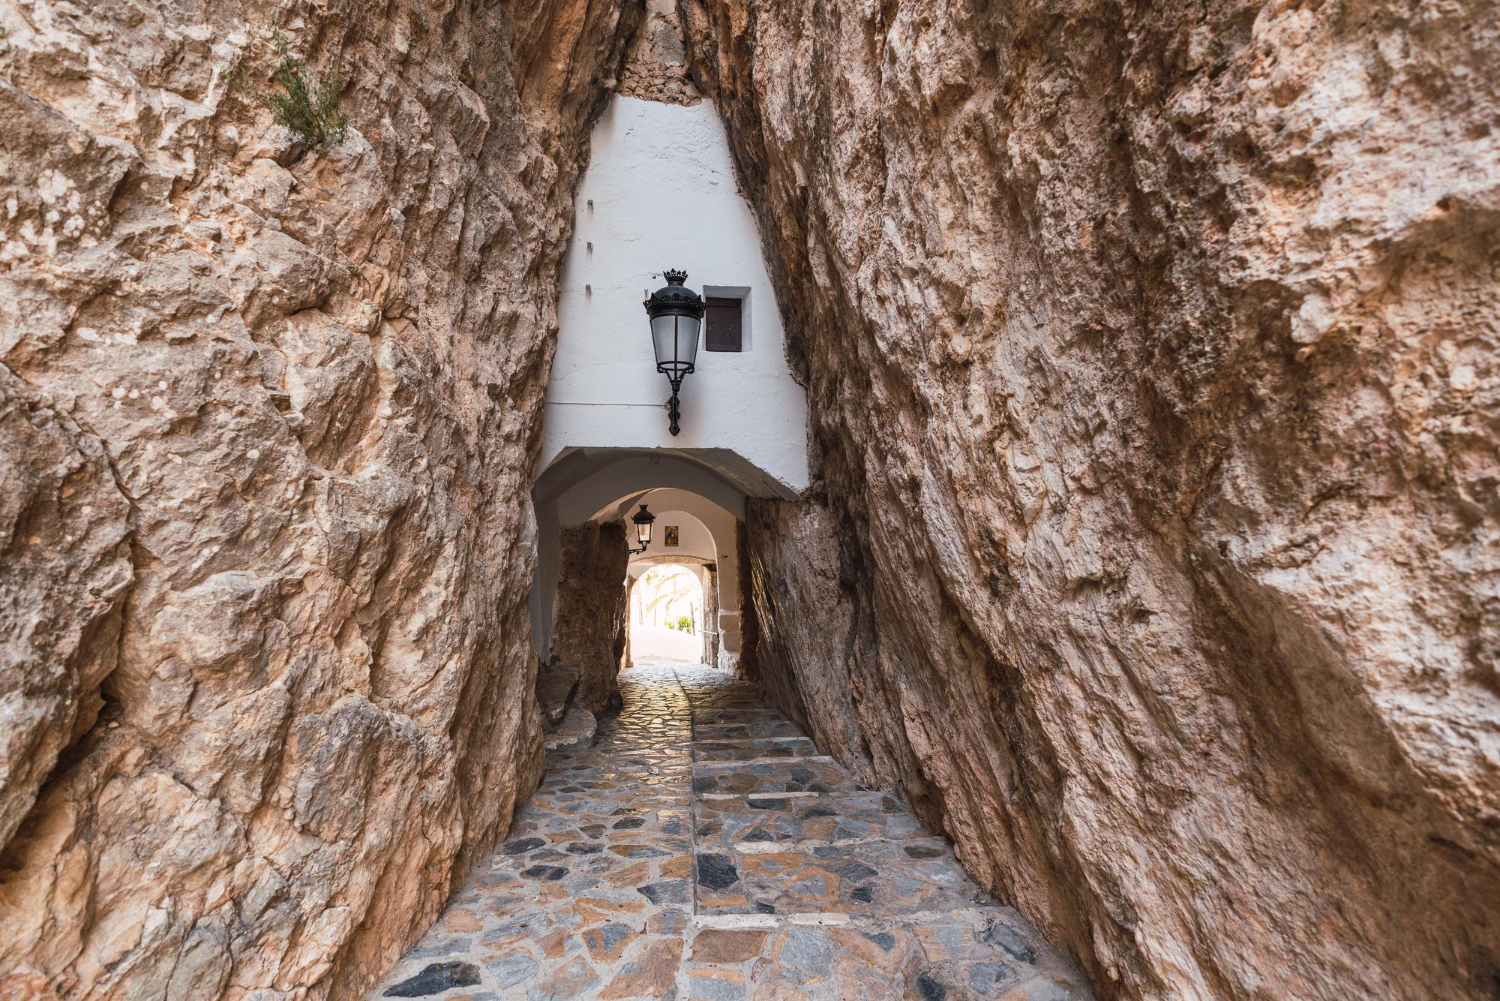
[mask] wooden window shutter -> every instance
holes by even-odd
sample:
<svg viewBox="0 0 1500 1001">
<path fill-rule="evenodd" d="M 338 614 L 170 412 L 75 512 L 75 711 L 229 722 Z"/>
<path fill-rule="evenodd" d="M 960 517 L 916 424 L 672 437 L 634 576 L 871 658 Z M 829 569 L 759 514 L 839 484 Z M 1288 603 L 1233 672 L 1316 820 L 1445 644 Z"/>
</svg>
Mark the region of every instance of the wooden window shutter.
<svg viewBox="0 0 1500 1001">
<path fill-rule="evenodd" d="M 728 352 L 742 352 L 743 328 L 742 299 L 709 296 L 706 300 L 706 325 L 705 346 L 707 351 Z"/>
</svg>

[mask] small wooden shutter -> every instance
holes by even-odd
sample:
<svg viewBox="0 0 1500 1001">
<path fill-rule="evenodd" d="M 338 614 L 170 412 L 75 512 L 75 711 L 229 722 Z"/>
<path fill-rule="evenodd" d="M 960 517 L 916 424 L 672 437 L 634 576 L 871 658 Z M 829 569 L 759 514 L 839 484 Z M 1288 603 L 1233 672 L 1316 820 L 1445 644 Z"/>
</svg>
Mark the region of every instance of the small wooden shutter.
<svg viewBox="0 0 1500 1001">
<path fill-rule="evenodd" d="M 708 351 L 725 352 L 742 352 L 742 300 L 737 298 L 707 297 L 706 302 L 706 329 L 705 346 Z"/>
</svg>

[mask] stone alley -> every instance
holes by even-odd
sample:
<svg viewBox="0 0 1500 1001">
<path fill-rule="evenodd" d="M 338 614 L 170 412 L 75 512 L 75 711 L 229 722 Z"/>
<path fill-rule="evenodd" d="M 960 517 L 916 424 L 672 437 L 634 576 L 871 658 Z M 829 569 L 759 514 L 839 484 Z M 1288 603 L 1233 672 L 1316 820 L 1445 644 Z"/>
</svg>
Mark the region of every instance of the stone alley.
<svg viewBox="0 0 1500 1001">
<path fill-rule="evenodd" d="M 782 714 L 762 703 L 753 686 L 703 666 L 649 664 L 620 674 L 624 712 L 602 722 L 596 744 L 551 751 L 543 786 L 518 813 L 508 838 L 475 870 L 438 922 L 371 996 L 457 999 L 665 998 L 694 999 L 997 998 L 1057 1001 L 1090 997 L 1081 979 L 1024 919 L 968 880 L 946 841 L 930 834 L 902 804 L 855 781 Z"/>
</svg>

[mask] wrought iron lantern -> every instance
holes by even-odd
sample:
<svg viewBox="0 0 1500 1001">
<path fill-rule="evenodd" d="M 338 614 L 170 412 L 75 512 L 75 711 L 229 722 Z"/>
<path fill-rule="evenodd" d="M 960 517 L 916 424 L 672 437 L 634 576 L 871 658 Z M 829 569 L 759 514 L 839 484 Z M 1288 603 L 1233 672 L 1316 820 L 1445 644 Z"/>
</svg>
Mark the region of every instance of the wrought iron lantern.
<svg viewBox="0 0 1500 1001">
<path fill-rule="evenodd" d="M 687 276 L 685 270 L 667 269 L 664 274 L 668 284 L 649 296 L 643 303 L 649 317 L 657 370 L 668 377 L 672 387 L 672 394 L 669 405 L 670 431 L 675 437 L 680 431 L 680 409 L 678 396 L 683 378 L 694 371 L 700 331 L 705 311 L 705 304 L 699 294 L 683 286 Z"/>
<path fill-rule="evenodd" d="M 649 547 L 652 537 L 652 527 L 656 517 L 648 511 L 646 504 L 642 503 L 639 510 L 631 519 L 635 526 L 637 540 L 640 548 L 631 548 L 630 552 L 634 554 L 643 552 Z"/>
</svg>

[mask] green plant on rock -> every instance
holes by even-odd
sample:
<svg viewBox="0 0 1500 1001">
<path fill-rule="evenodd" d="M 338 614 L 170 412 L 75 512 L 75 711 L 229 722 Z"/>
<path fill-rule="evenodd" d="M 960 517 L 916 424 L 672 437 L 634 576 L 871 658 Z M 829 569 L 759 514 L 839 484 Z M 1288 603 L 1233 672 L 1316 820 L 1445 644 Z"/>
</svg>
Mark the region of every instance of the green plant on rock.
<svg viewBox="0 0 1500 1001">
<path fill-rule="evenodd" d="M 270 77 L 279 91 L 253 91 L 256 101 L 271 112 L 276 123 L 288 129 L 302 142 L 310 146 L 330 145 L 340 143 L 348 132 L 347 118 L 338 110 L 344 83 L 342 76 L 336 71 L 326 74 L 318 73 L 309 68 L 303 59 L 293 54 L 284 35 L 278 29 L 273 35 L 280 61 Z"/>
</svg>

